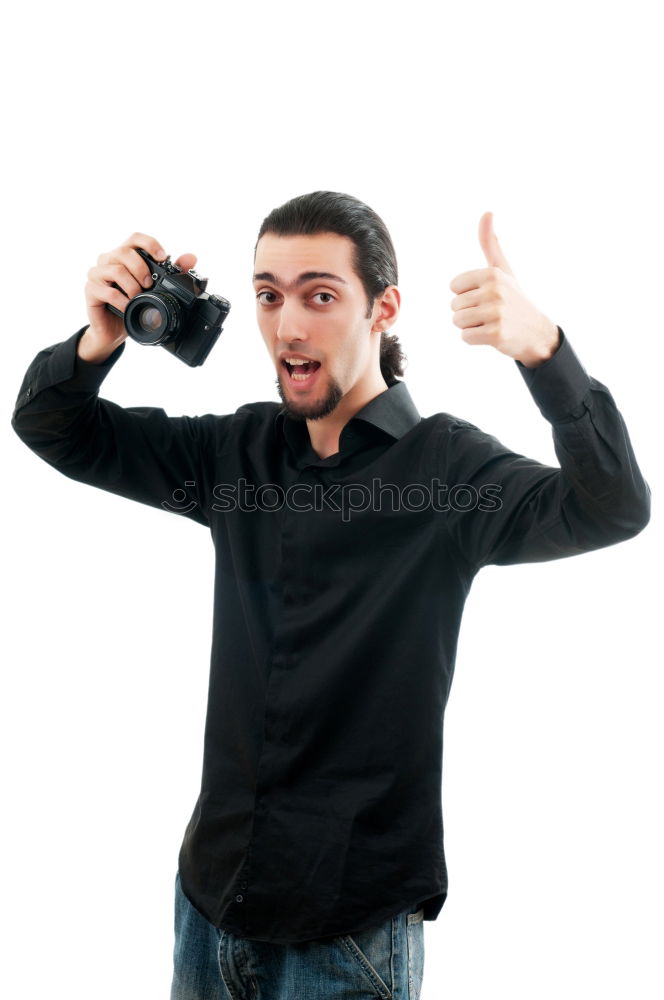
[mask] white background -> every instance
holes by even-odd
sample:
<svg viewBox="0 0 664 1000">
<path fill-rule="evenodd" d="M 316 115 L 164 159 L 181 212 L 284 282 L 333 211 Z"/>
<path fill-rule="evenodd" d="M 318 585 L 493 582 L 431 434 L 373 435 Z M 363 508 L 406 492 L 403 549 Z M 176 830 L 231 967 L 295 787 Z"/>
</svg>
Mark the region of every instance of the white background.
<svg viewBox="0 0 664 1000">
<path fill-rule="evenodd" d="M 221 339 L 203 368 L 192 370 L 165 352 L 129 344 L 101 392 L 122 405 L 159 405 L 171 414 L 233 411 L 245 401 L 277 399 L 273 368 L 258 333 L 251 283 L 252 250 L 261 220 L 276 204 L 317 188 L 348 192 L 370 204 L 389 225 L 399 257 L 402 312 L 395 328 L 408 355 L 407 385 L 423 417 L 444 410 L 472 421 L 521 453 L 557 466 L 550 432 L 512 361 L 488 346 L 468 346 L 452 322 L 450 281 L 462 271 L 486 265 L 476 234 L 481 213 L 491 210 L 502 247 L 526 296 L 563 329 L 587 371 L 611 390 L 654 498 L 651 523 L 634 540 L 551 563 L 484 569 L 468 598 L 446 718 L 443 799 L 450 894 L 437 921 L 425 924 L 426 955 L 423 1000 L 661 998 L 664 988 L 662 965 L 662 682 L 660 561 L 663 163 L 661 139 L 662 41 L 652 2 L 479 3 L 434 11 L 428 3 L 333 3 L 253 3 L 243 8 L 201 3 L 26 4 L 4 19 L 3 64 L 3 467 L 4 663 L 1 694 L 2 774 L 3 990 L 15 1000 L 55 995 L 100 1000 L 166 998 L 170 986 L 174 879 L 179 845 L 199 790 L 211 623 L 213 554 L 208 532 L 193 523 L 69 481 L 30 453 L 9 427 L 11 411 L 26 366 L 40 349 L 68 337 L 86 322 L 83 286 L 96 257 L 138 230 L 155 235 L 173 256 L 194 251 L 211 289 L 233 304 Z"/>
</svg>

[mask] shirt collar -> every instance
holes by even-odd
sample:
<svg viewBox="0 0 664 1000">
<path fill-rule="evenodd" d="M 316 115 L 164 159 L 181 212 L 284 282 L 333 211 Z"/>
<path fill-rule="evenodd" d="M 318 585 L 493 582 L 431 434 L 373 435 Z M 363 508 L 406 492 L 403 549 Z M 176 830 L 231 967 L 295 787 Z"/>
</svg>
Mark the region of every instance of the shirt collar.
<svg viewBox="0 0 664 1000">
<path fill-rule="evenodd" d="M 414 426 L 420 422 L 421 417 L 412 399 L 404 381 L 396 381 L 357 412 L 352 419 L 365 421 L 378 427 L 397 439 L 401 438 Z"/>
<path fill-rule="evenodd" d="M 401 438 L 413 427 L 420 422 L 421 418 L 404 381 L 397 380 L 385 390 L 372 399 L 351 418 L 340 433 L 340 446 L 345 430 L 357 420 L 373 425 L 396 439 Z M 303 422 L 292 419 L 283 407 L 275 414 L 275 424 L 278 433 L 283 433 L 290 443 L 297 441 L 298 428 L 304 427 Z"/>
</svg>

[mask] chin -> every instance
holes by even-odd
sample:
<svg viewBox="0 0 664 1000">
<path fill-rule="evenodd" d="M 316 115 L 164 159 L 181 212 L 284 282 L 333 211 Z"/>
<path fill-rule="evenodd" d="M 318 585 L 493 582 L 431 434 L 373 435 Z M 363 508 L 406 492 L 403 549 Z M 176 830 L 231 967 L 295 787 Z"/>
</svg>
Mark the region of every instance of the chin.
<svg viewBox="0 0 664 1000">
<path fill-rule="evenodd" d="M 323 418 L 333 412 L 343 397 L 343 391 L 336 381 L 332 379 L 327 386 L 321 385 L 318 390 L 316 395 L 306 398 L 298 399 L 296 394 L 290 391 L 290 386 L 284 386 L 280 372 L 276 380 L 277 390 L 286 411 L 294 420 L 314 420 Z"/>
</svg>

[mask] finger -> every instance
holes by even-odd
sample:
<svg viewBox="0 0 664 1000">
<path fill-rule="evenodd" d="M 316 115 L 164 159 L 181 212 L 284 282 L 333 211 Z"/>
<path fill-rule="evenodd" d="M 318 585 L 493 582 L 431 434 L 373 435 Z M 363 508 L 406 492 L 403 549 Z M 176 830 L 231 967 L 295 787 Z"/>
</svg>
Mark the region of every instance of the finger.
<svg viewBox="0 0 664 1000">
<path fill-rule="evenodd" d="M 195 267 L 197 260 L 196 254 L 186 253 L 176 259 L 175 264 L 183 271 L 187 271 Z"/>
<path fill-rule="evenodd" d="M 462 331 L 461 339 L 468 344 L 473 345 L 488 345 L 495 346 L 495 330 L 490 326 L 481 326 Z"/>
<path fill-rule="evenodd" d="M 143 259 L 136 249 L 123 245 L 116 250 L 115 253 L 111 254 L 109 263 L 119 263 L 124 266 L 137 282 L 145 288 L 151 287 L 153 283 L 152 270 L 150 264 Z"/>
<path fill-rule="evenodd" d="M 89 280 L 94 284 L 101 286 L 105 284 L 116 284 L 125 294 L 128 298 L 132 298 L 142 290 L 141 285 L 125 266 L 120 263 L 111 263 L 102 268 L 96 267 L 91 269 L 88 273 Z"/>
<path fill-rule="evenodd" d="M 132 248 L 139 247 L 147 252 L 157 261 L 163 261 L 167 255 L 160 243 L 154 237 L 138 232 L 134 232 L 121 246 Z"/>
<path fill-rule="evenodd" d="M 507 274 L 514 275 L 504 254 L 498 240 L 493 227 L 493 213 L 485 212 L 480 221 L 478 235 L 487 263 L 491 266 L 498 267 Z"/>
<path fill-rule="evenodd" d="M 450 289 L 456 293 L 461 294 L 470 290 L 480 288 L 492 272 L 492 268 L 484 268 L 464 272 L 455 277 L 450 284 Z"/>
<path fill-rule="evenodd" d="M 464 330 L 481 327 L 494 322 L 495 318 L 494 311 L 491 304 L 462 309 L 456 312 L 452 317 L 452 321 L 455 325 Z"/>
<path fill-rule="evenodd" d="M 456 296 L 452 299 L 450 305 L 452 309 L 456 311 L 462 309 L 472 307 L 479 304 L 481 295 L 480 289 L 473 289 L 458 296 Z"/>
<path fill-rule="evenodd" d="M 112 305 L 123 313 L 129 301 L 122 291 L 102 282 L 88 280 L 85 287 L 85 298 L 89 308 L 94 309 L 102 307 L 106 304 Z"/>
</svg>

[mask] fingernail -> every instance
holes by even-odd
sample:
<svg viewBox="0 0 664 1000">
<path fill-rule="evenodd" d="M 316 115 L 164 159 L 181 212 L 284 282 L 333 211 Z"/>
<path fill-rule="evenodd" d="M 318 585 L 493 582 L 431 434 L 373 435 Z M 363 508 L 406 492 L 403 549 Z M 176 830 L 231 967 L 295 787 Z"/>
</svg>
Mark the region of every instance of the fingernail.
<svg viewBox="0 0 664 1000">
<path fill-rule="evenodd" d="M 165 251 L 161 248 L 159 248 L 156 259 L 160 261 L 165 259 L 167 255 Z"/>
<path fill-rule="evenodd" d="M 149 275 L 143 279 L 143 283 L 144 287 L 150 287 L 152 284 L 152 277 Z"/>
</svg>

